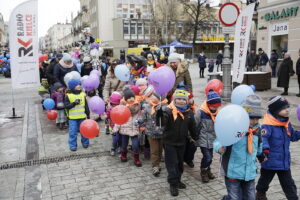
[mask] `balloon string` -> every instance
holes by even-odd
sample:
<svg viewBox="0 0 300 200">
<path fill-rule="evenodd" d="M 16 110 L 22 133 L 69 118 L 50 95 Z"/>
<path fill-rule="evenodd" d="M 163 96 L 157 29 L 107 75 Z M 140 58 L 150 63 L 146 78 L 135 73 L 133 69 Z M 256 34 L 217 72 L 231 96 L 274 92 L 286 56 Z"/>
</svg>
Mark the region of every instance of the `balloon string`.
<svg viewBox="0 0 300 200">
<path fill-rule="evenodd" d="M 161 128 L 161 115 L 160 117 L 160 130 Z M 160 98 L 160 103 L 162 100 L 161 99 L 161 95 Z M 162 108 L 162 103 L 160 108 L 161 110 Z"/>
<path fill-rule="evenodd" d="M 223 155 L 220 155 L 220 163 L 219 167 L 218 178 L 217 178 L 218 180 L 221 175 L 221 171 L 222 163 Z"/>
</svg>

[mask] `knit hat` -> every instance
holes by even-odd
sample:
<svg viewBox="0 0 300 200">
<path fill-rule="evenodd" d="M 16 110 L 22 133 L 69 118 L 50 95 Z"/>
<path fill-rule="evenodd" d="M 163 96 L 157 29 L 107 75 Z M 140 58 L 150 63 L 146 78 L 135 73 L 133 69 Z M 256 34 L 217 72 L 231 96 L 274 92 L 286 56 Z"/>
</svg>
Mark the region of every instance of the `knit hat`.
<svg viewBox="0 0 300 200">
<path fill-rule="evenodd" d="M 176 99 L 182 99 L 186 100 L 187 104 L 188 103 L 188 99 L 189 93 L 185 90 L 180 89 L 176 89 L 173 95 L 174 103 Z"/>
<path fill-rule="evenodd" d="M 85 63 L 89 63 L 91 60 L 92 59 L 88 56 L 85 56 L 83 59 L 84 64 Z"/>
<path fill-rule="evenodd" d="M 135 85 L 139 86 L 140 85 L 147 85 L 147 80 L 143 78 L 139 78 L 136 82 Z"/>
<path fill-rule="evenodd" d="M 207 105 L 209 106 L 216 107 L 220 107 L 221 105 L 221 98 L 218 93 L 212 90 L 210 90 L 207 95 Z"/>
<path fill-rule="evenodd" d="M 109 99 L 110 103 L 110 104 L 119 105 L 122 98 L 122 95 L 118 92 L 113 92 L 110 97 Z"/>
<path fill-rule="evenodd" d="M 173 53 L 168 57 L 168 61 L 169 63 L 174 62 L 180 62 L 181 60 L 180 55 L 177 53 Z"/>
<path fill-rule="evenodd" d="M 63 86 L 60 82 L 56 82 L 54 85 L 54 90 L 56 91 L 58 89 L 63 87 Z"/>
<path fill-rule="evenodd" d="M 137 85 L 132 85 L 131 88 L 132 92 L 133 91 L 135 95 L 139 95 L 140 91 L 140 90 Z"/>
<path fill-rule="evenodd" d="M 135 97 L 135 95 L 132 89 L 128 88 L 127 88 L 123 91 L 123 95 L 125 100 L 126 101 L 131 98 L 134 97 Z"/>
<path fill-rule="evenodd" d="M 185 90 L 188 92 L 189 92 L 189 94 L 188 98 L 191 99 L 195 96 L 193 95 L 192 91 L 190 91 L 189 87 L 186 85 L 185 85 L 183 81 L 181 82 L 177 85 L 176 89 L 180 89 Z"/>
<path fill-rule="evenodd" d="M 65 62 L 72 61 L 72 59 L 71 55 L 67 53 L 63 53 L 62 61 L 63 60 Z"/>
<path fill-rule="evenodd" d="M 263 108 L 261 106 L 262 101 L 260 97 L 254 94 L 251 95 L 250 95 L 243 101 L 242 105 L 244 109 L 248 112 L 250 118 L 262 118 L 262 110 Z"/>
<path fill-rule="evenodd" d="M 80 85 L 80 80 L 74 79 L 70 79 L 68 82 L 69 89 L 72 89 L 70 90 L 75 89 L 76 86 L 79 85 Z"/>
<path fill-rule="evenodd" d="M 284 98 L 280 96 L 275 96 L 270 98 L 268 103 L 267 103 L 269 111 L 271 114 L 276 115 L 282 110 L 290 107 L 290 106 L 287 100 Z"/>
<path fill-rule="evenodd" d="M 57 53 L 55 57 L 59 59 L 61 59 L 63 56 L 63 54 L 59 53 L 58 54 Z"/>
</svg>

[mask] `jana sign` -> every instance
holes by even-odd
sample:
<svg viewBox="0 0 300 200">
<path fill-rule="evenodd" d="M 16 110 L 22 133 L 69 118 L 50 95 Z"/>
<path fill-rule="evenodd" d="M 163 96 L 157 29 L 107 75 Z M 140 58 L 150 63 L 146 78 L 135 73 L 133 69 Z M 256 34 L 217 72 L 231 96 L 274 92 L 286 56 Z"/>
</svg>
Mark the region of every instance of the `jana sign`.
<svg viewBox="0 0 300 200">
<path fill-rule="evenodd" d="M 226 26 L 233 26 L 235 25 L 240 12 L 238 6 L 236 4 L 232 3 L 226 3 L 220 8 L 219 13 L 219 18 L 222 24 Z"/>
</svg>

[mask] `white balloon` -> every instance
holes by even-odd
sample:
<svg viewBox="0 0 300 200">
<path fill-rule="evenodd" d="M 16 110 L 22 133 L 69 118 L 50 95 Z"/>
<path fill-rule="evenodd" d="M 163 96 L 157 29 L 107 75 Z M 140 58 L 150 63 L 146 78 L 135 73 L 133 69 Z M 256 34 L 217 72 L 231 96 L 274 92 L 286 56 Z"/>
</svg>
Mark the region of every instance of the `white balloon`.
<svg viewBox="0 0 300 200">
<path fill-rule="evenodd" d="M 64 77 L 64 81 L 67 86 L 68 86 L 68 83 L 71 78 L 72 80 L 73 75 L 71 73 L 67 73 Z"/>
<path fill-rule="evenodd" d="M 88 77 L 90 76 L 86 75 L 84 76 L 80 79 L 82 84 L 83 84 L 86 79 L 88 79 Z"/>
<path fill-rule="evenodd" d="M 99 56 L 99 51 L 97 49 L 93 49 L 90 51 L 90 55 L 93 57 L 99 57 L 100 55 Z"/>
<path fill-rule="evenodd" d="M 69 73 L 72 74 L 72 79 L 75 79 L 80 80 L 81 78 L 81 77 L 80 73 L 76 71 L 73 71 Z"/>
<path fill-rule="evenodd" d="M 98 53 L 99 51 L 99 56 L 102 56 L 104 52 L 104 49 L 100 47 L 99 48 Z"/>
</svg>

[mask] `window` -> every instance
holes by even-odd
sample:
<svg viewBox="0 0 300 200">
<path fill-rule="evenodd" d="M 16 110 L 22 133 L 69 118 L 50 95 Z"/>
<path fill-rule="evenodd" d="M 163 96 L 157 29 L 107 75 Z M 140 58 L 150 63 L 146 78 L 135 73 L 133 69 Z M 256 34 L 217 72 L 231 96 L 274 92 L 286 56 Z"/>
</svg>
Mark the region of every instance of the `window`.
<svg viewBox="0 0 300 200">
<path fill-rule="evenodd" d="M 145 23 L 144 26 L 144 33 L 145 35 L 149 35 L 150 33 L 150 28 L 149 23 Z"/>
<path fill-rule="evenodd" d="M 136 34 L 136 22 L 131 22 L 130 27 L 130 34 L 133 35 L 131 34 Z"/>
<path fill-rule="evenodd" d="M 129 23 L 128 22 L 124 22 L 123 27 L 123 33 L 125 34 L 129 34 Z"/>
<path fill-rule="evenodd" d="M 143 23 L 138 23 L 137 26 L 137 34 L 141 35 L 142 33 L 143 35 Z"/>
</svg>

